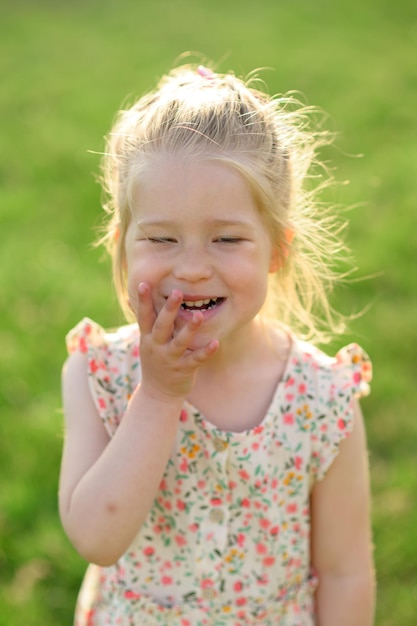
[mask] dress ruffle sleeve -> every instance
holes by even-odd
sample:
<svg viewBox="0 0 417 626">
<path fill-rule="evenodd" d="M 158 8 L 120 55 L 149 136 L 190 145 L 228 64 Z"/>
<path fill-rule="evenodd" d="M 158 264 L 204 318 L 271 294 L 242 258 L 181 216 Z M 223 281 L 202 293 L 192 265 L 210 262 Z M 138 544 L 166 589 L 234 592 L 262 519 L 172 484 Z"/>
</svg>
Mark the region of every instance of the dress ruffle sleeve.
<svg viewBox="0 0 417 626">
<path fill-rule="evenodd" d="M 88 318 L 83 318 L 73 329 L 69 331 L 66 337 L 66 344 L 69 355 L 76 352 L 87 354 L 91 348 L 101 346 L 105 341 L 105 332 L 103 328 Z"/>
<path fill-rule="evenodd" d="M 88 374 L 89 384 L 94 403 L 108 433 L 111 437 L 115 432 L 126 409 L 127 403 L 139 379 L 140 371 L 137 326 L 133 325 L 122 327 L 111 333 L 106 332 L 101 326 L 88 318 L 84 318 L 67 334 L 66 343 L 69 354 L 79 352 L 86 355 L 88 360 Z"/>
<path fill-rule="evenodd" d="M 353 429 L 355 401 L 369 394 L 372 375 L 372 365 L 367 353 L 357 344 L 352 343 L 341 349 L 327 365 L 318 369 L 318 386 L 319 396 L 317 422 L 317 427 L 312 436 L 312 455 L 311 470 L 313 483 L 323 478 L 337 455 L 340 443 L 349 436 Z"/>
</svg>

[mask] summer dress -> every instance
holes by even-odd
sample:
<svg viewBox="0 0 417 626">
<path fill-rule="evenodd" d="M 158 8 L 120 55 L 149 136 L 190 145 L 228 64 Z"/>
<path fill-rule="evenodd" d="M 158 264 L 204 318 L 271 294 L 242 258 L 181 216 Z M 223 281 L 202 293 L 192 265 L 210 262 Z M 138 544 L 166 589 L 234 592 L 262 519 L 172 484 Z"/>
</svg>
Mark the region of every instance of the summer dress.
<svg viewBox="0 0 417 626">
<path fill-rule="evenodd" d="M 310 569 L 309 536 L 310 528 L 309 497 L 312 486 L 323 477 L 337 454 L 339 444 L 351 431 L 353 424 L 353 398 L 366 394 L 371 376 L 371 367 L 368 357 L 358 345 L 350 344 L 331 358 L 312 346 L 293 337 L 292 348 L 283 377 L 277 386 L 270 408 L 259 426 L 241 433 L 225 432 L 214 426 L 190 404 L 184 404 L 175 444 L 151 511 L 128 551 L 115 565 L 108 567 L 89 565 L 78 599 L 75 626 L 314 626 L 313 597 L 318 581 Z M 88 355 L 90 388 L 96 407 L 109 435 L 114 434 L 140 377 L 138 325 L 125 326 L 110 334 L 89 319 L 84 319 L 67 335 L 68 352 L 79 351 Z"/>
</svg>

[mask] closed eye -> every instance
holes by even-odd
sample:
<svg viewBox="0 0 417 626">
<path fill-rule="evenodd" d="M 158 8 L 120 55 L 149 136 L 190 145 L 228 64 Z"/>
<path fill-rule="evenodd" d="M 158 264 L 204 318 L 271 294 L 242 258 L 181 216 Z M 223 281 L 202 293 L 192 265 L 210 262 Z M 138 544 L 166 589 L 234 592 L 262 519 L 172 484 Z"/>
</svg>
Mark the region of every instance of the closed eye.
<svg viewBox="0 0 417 626">
<path fill-rule="evenodd" d="M 221 243 L 232 244 L 240 243 L 240 242 L 244 241 L 244 239 L 240 237 L 236 237 L 230 236 L 231 237 L 226 236 L 224 237 L 219 237 L 215 239 L 215 242 Z"/>
<path fill-rule="evenodd" d="M 171 243 L 176 243 L 176 240 L 172 238 L 166 237 L 149 237 L 146 239 L 152 243 L 160 243 L 164 244 Z"/>
</svg>

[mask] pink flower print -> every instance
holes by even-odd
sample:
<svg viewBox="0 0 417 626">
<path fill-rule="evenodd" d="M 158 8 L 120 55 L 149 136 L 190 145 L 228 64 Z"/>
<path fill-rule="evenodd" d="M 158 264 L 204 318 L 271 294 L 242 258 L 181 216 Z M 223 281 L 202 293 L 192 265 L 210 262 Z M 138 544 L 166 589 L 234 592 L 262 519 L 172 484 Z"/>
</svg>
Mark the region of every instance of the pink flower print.
<svg viewBox="0 0 417 626">
<path fill-rule="evenodd" d="M 184 618 L 182 618 L 181 621 L 181 626 L 192 626 L 190 621 L 188 619 Z"/>
<path fill-rule="evenodd" d="M 161 577 L 161 584 L 165 586 L 168 586 L 173 584 L 173 580 L 171 576 L 165 575 Z"/>
<path fill-rule="evenodd" d="M 155 551 L 154 547 L 152 546 L 148 546 L 144 548 L 143 552 L 146 557 L 150 557 L 154 555 Z"/>
<path fill-rule="evenodd" d="M 346 426 L 345 421 L 343 418 L 339 418 L 337 422 L 337 427 L 338 425 L 339 430 L 344 430 Z"/>
<path fill-rule="evenodd" d="M 288 504 L 286 508 L 287 513 L 291 514 L 296 513 L 298 508 L 297 503 L 290 503 L 292 504 Z"/>
<path fill-rule="evenodd" d="M 273 537 L 274 536 L 278 535 L 279 531 L 279 527 L 277 524 L 270 529 L 270 533 Z"/>
<path fill-rule="evenodd" d="M 270 527 L 271 523 L 270 519 L 262 518 L 259 520 L 259 523 L 262 529 L 266 530 Z"/>
<path fill-rule="evenodd" d="M 307 388 L 305 384 L 306 383 L 300 383 L 298 387 L 298 392 L 302 395 L 306 394 Z"/>
<path fill-rule="evenodd" d="M 264 426 L 263 425 L 259 425 L 255 427 L 253 431 L 255 434 L 259 434 L 263 432 L 264 428 Z"/>
<path fill-rule="evenodd" d="M 283 416 L 284 424 L 289 425 L 293 425 L 294 423 L 294 415 L 291 413 L 285 413 Z"/>
<path fill-rule="evenodd" d="M 166 491 L 167 489 L 167 483 L 165 478 L 163 478 L 159 486 L 159 489 L 162 491 Z"/>
<path fill-rule="evenodd" d="M 275 562 L 275 557 L 273 556 L 266 556 L 262 561 L 264 567 L 271 567 Z"/>
<path fill-rule="evenodd" d="M 242 480 L 246 481 L 250 479 L 250 476 L 248 472 L 244 469 L 240 470 L 239 471 L 239 475 Z"/>
<path fill-rule="evenodd" d="M 289 387 L 294 385 L 295 383 L 295 381 L 293 377 L 289 377 L 286 381 L 285 383 L 285 387 Z"/>
<path fill-rule="evenodd" d="M 245 606 L 247 603 L 247 598 L 243 596 L 237 598 L 236 602 L 237 606 Z M 234 590 L 238 591 L 237 589 Z"/>
<path fill-rule="evenodd" d="M 222 504 L 223 503 L 221 498 L 220 498 L 215 497 L 211 498 L 211 505 L 214 506 L 221 506 Z"/>
<path fill-rule="evenodd" d="M 267 547 L 264 543 L 260 542 L 256 544 L 256 552 L 261 555 L 263 555 L 267 553 Z"/>
<path fill-rule="evenodd" d="M 178 499 L 176 503 L 176 508 L 180 511 L 184 511 L 186 509 L 186 505 L 185 502 L 179 499 Z"/>
<path fill-rule="evenodd" d="M 206 481 L 201 479 L 197 482 L 197 486 L 199 490 L 201 490 L 205 489 L 206 485 Z"/>
<path fill-rule="evenodd" d="M 186 457 L 182 457 L 181 461 L 179 465 L 179 468 L 182 473 L 187 473 L 188 469 L 188 460 Z"/>
<path fill-rule="evenodd" d="M 210 588 L 214 586 L 214 582 L 213 579 L 209 578 L 203 578 L 201 582 L 201 588 L 204 589 Z"/>
<path fill-rule="evenodd" d="M 187 541 L 184 536 L 180 535 L 176 535 L 178 536 L 175 536 L 175 540 L 178 546 L 181 547 L 187 545 Z"/>
<path fill-rule="evenodd" d="M 239 547 L 243 547 L 246 541 L 246 535 L 243 533 L 238 533 L 236 537 L 237 543 Z"/>
<path fill-rule="evenodd" d="M 188 525 L 188 527 L 189 531 L 194 533 L 198 531 L 199 527 L 199 525 L 195 523 Z"/>
<path fill-rule="evenodd" d="M 258 450 L 260 446 L 260 443 L 258 442 L 254 442 L 251 447 L 254 451 Z"/>
<path fill-rule="evenodd" d="M 180 421 L 182 422 L 186 422 L 188 418 L 188 414 L 186 410 L 184 408 L 181 412 L 180 417 Z"/>
<path fill-rule="evenodd" d="M 302 467 L 303 463 L 303 458 L 300 456 L 296 456 L 294 459 L 294 465 L 297 470 L 300 471 Z"/>
<path fill-rule="evenodd" d="M 233 588 L 235 592 L 238 592 L 242 591 L 243 587 L 243 583 L 240 581 L 236 581 L 233 586 Z"/>
<path fill-rule="evenodd" d="M 292 394 L 286 394 L 286 396 L 285 397 L 288 402 L 292 402 L 294 399 L 294 395 Z"/>
<path fill-rule="evenodd" d="M 370 382 L 371 378 L 372 368 L 371 363 L 368 361 L 362 361 L 362 377 L 366 380 L 364 381 Z"/>
<path fill-rule="evenodd" d="M 89 365 L 89 369 L 92 374 L 95 374 L 99 368 L 96 360 L 94 358 L 90 360 Z"/>
<path fill-rule="evenodd" d="M 360 372 L 357 371 L 353 373 L 353 381 L 355 384 L 359 384 L 361 382 L 362 378 L 362 376 Z"/>
<path fill-rule="evenodd" d="M 251 507 L 250 506 L 250 500 L 247 498 L 243 498 L 240 503 L 240 506 L 247 508 Z"/>
<path fill-rule="evenodd" d="M 132 600 L 136 600 L 140 599 L 141 595 L 131 590 L 126 590 L 124 594 L 124 597 L 127 599 Z"/>
<path fill-rule="evenodd" d="M 104 399 L 104 398 L 99 397 L 101 398 L 98 398 L 98 404 L 100 409 L 106 409 L 107 405 Z"/>
<path fill-rule="evenodd" d="M 88 348 L 87 343 L 85 337 L 80 337 L 79 340 L 79 351 L 82 353 L 86 353 L 88 352 Z"/>
</svg>

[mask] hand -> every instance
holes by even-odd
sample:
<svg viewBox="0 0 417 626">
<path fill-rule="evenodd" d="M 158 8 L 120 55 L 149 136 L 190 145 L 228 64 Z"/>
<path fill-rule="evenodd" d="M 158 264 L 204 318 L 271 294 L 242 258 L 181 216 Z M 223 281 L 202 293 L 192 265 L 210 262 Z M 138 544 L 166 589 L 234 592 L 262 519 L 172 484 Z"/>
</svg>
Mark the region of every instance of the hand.
<svg viewBox="0 0 417 626">
<path fill-rule="evenodd" d="M 192 389 L 197 369 L 204 363 L 217 351 L 219 344 L 217 340 L 213 339 L 204 346 L 195 350 L 190 349 L 191 344 L 203 321 L 203 316 L 201 312 L 195 311 L 192 317 L 177 334 L 173 335 L 175 319 L 182 303 L 183 295 L 179 290 L 174 290 L 167 299 L 160 312 L 156 314 L 152 300 L 150 286 L 146 283 L 140 283 L 138 291 L 138 311 L 137 316 L 140 329 L 140 350 L 142 370 L 142 379 L 141 388 L 156 399 L 167 400 L 174 398 L 181 398 L 185 399 Z"/>
</svg>

